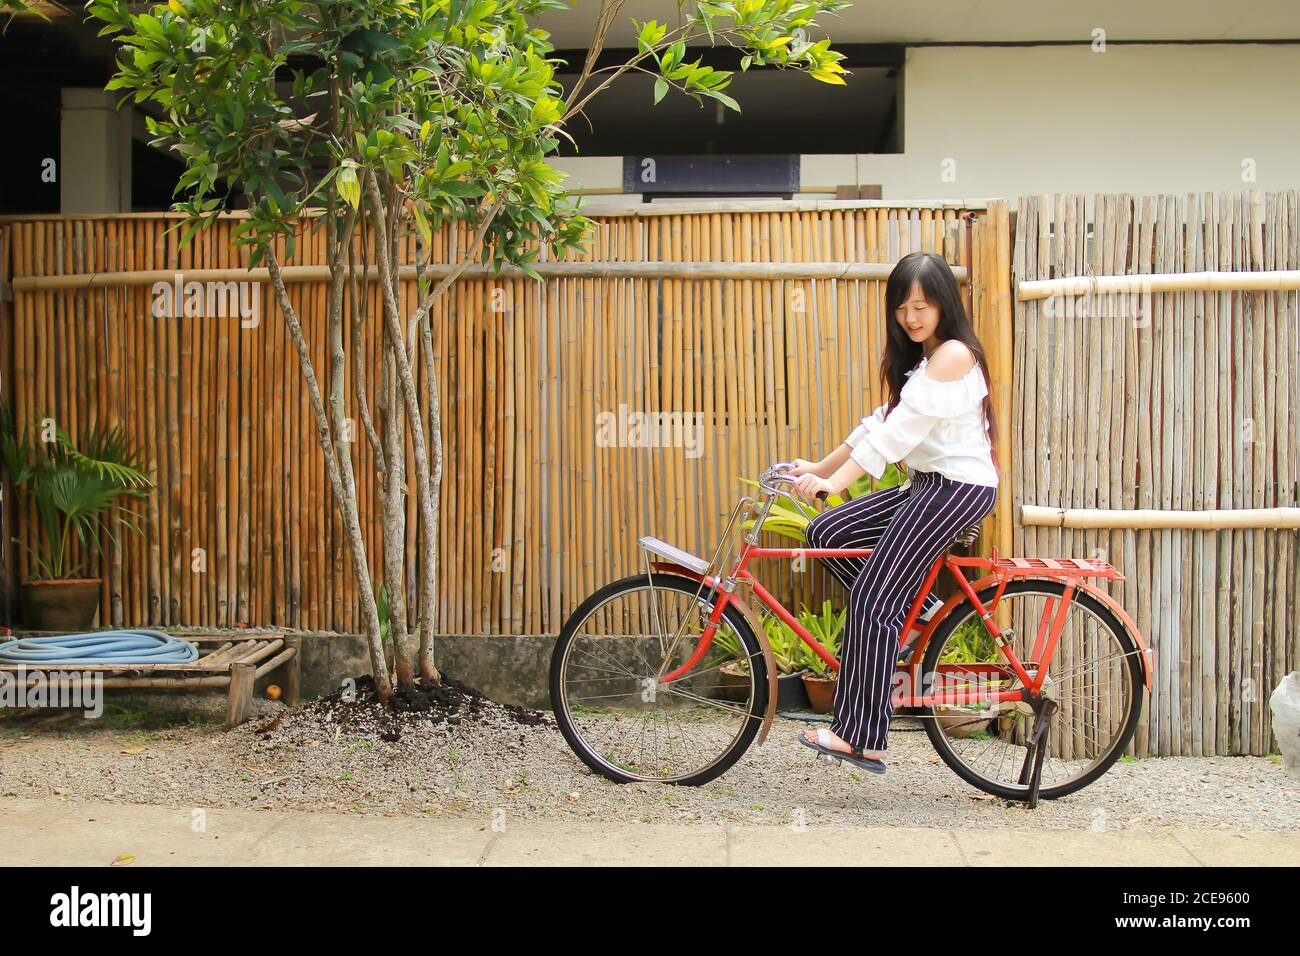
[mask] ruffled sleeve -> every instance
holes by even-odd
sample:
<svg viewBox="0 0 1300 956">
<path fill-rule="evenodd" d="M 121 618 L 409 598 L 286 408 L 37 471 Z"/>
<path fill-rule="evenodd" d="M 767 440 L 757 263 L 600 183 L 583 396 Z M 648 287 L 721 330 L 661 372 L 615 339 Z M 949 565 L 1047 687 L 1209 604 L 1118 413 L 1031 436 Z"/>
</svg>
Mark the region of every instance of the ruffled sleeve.
<svg viewBox="0 0 1300 956">
<path fill-rule="evenodd" d="M 852 448 L 856 447 L 870 430 L 884 422 L 886 412 L 887 402 L 877 407 L 871 415 L 863 418 L 844 441 Z"/>
<path fill-rule="evenodd" d="M 883 423 L 869 430 L 851 452 L 850 457 L 876 479 L 880 479 L 888 463 L 901 461 L 909 452 L 923 441 L 939 419 L 922 413 L 906 402 L 899 402 Z"/>
<path fill-rule="evenodd" d="M 901 461 L 926 438 L 940 420 L 960 415 L 976 407 L 988 391 L 978 366 L 974 366 L 960 380 L 936 381 L 924 375 L 928 360 L 924 359 L 917 368 L 908 373 L 909 379 L 900 392 L 900 402 L 881 423 L 869 425 L 849 456 L 876 479 L 881 478 L 888 464 Z"/>
<path fill-rule="evenodd" d="M 906 402 L 922 414 L 940 419 L 954 417 L 970 411 L 978 406 L 988 392 L 984 378 L 977 363 L 959 379 L 948 381 L 934 380 L 926 375 L 926 359 L 917 368 L 908 373 L 909 378 L 900 393 L 900 400 Z"/>
</svg>

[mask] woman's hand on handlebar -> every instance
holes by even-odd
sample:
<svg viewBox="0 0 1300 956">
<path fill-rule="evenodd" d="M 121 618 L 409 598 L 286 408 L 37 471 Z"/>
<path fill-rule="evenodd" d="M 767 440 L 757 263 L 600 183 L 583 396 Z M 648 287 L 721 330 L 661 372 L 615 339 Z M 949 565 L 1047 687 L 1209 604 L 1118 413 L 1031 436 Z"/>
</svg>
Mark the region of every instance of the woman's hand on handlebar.
<svg viewBox="0 0 1300 956">
<path fill-rule="evenodd" d="M 792 482 L 791 491 L 810 500 L 814 498 L 836 493 L 838 489 L 833 486 L 829 480 L 813 473 L 802 473 Z"/>
<path fill-rule="evenodd" d="M 794 458 L 791 463 L 794 467 L 789 470 L 787 474 L 793 477 L 811 474 L 820 477 L 826 477 L 821 474 L 820 470 L 822 462 L 815 462 L 799 458 Z"/>
</svg>

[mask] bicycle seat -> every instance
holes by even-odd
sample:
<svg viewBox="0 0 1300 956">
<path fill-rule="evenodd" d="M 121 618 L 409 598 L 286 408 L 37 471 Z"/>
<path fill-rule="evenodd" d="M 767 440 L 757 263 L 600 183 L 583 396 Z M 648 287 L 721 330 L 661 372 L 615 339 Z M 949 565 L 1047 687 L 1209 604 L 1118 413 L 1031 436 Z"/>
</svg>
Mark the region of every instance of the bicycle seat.
<svg viewBox="0 0 1300 956">
<path fill-rule="evenodd" d="M 953 542 L 949 545 L 949 550 L 959 547 L 968 547 L 974 544 L 981 532 L 982 525 L 983 521 L 981 520 L 967 527 L 957 534 Z"/>
</svg>

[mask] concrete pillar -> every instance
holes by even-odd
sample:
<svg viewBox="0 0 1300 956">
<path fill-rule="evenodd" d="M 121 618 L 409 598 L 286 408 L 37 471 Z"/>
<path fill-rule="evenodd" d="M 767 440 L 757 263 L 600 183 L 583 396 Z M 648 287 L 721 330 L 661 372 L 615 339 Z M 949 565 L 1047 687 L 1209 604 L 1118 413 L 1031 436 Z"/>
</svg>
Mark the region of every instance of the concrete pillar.
<svg viewBox="0 0 1300 956">
<path fill-rule="evenodd" d="M 133 112 L 129 104 L 115 110 L 115 103 L 120 94 L 92 88 L 63 88 L 62 95 L 59 174 L 61 213 L 68 214 L 131 212 L 131 160 Z"/>
</svg>

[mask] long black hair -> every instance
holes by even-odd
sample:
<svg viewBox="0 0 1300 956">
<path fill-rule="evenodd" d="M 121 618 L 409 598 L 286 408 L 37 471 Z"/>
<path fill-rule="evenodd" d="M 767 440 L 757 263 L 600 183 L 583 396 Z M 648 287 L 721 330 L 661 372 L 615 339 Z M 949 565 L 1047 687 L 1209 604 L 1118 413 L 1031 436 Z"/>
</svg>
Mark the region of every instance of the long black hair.
<svg viewBox="0 0 1300 956">
<path fill-rule="evenodd" d="M 985 379 L 988 394 L 982 400 L 994 465 L 1000 474 L 996 453 L 998 431 L 993 408 L 993 390 L 987 360 L 962 300 L 958 284 L 950 266 L 942 256 L 929 252 L 913 252 L 903 257 L 889 275 L 886 286 L 886 344 L 880 363 L 880 378 L 883 389 L 889 396 L 887 414 L 898 404 L 907 373 L 919 363 L 925 352 L 922 344 L 913 341 L 897 320 L 897 311 L 910 297 L 914 283 L 919 285 L 926 301 L 940 310 L 940 317 L 935 333 L 940 342 L 956 339 L 964 343 L 973 353 Z"/>
</svg>

